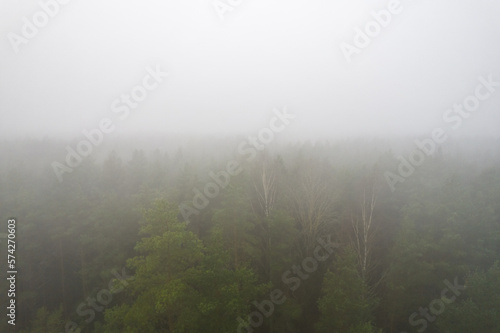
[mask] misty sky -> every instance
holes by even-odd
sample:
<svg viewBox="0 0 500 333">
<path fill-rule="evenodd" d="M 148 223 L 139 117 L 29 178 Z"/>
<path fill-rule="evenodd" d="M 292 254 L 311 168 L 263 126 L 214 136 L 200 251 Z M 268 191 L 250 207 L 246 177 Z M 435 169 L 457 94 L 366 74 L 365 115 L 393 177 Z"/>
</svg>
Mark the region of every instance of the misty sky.
<svg viewBox="0 0 500 333">
<path fill-rule="evenodd" d="M 28 135 L 34 137 L 81 136 L 82 130 L 96 128 L 102 118 L 111 118 L 116 126 L 115 135 L 145 132 L 174 133 L 224 133 L 255 132 L 268 124 L 273 108 L 287 107 L 297 117 L 287 132 L 305 137 L 402 134 L 421 135 L 443 125 L 442 117 L 446 110 L 475 92 L 479 76 L 493 75 L 500 83 L 500 2 L 489 0 L 402 0 L 400 13 L 363 49 L 348 63 L 340 48 L 342 42 L 353 43 L 356 28 L 364 29 L 367 23 L 374 20 L 370 13 L 387 8 L 390 1 L 316 0 L 244 0 L 220 19 L 211 0 L 73 0 L 60 8 L 27 44 L 20 44 L 16 54 L 7 34 L 11 32 L 21 36 L 25 16 L 29 21 L 41 8 L 38 1 L 0 0 L 0 135 Z M 112 110 L 112 102 L 143 81 L 148 67 L 158 67 L 170 75 L 155 89 L 123 121 Z M 500 88 L 464 122 L 459 131 L 465 133 L 500 134 Z"/>
</svg>

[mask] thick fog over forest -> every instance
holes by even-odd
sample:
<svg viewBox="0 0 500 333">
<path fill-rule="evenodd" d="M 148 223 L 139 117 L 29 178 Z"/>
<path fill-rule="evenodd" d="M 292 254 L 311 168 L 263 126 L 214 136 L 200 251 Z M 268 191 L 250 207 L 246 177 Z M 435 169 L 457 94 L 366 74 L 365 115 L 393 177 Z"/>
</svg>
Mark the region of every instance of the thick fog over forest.
<svg viewBox="0 0 500 333">
<path fill-rule="evenodd" d="M 33 333 L 263 332 L 346 333 L 500 333 L 500 49 L 500 2 L 463 0 L 305 1 L 186 0 L 112 1 L 47 0 L 29 1 L 2 0 L 0 4 L 0 296 L 0 332 Z"/>
</svg>

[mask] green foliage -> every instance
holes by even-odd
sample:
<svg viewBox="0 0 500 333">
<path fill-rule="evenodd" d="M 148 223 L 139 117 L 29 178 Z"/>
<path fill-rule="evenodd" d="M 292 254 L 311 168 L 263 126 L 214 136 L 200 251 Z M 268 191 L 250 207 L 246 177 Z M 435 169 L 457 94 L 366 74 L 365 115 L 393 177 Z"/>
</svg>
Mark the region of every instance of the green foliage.
<svg viewBox="0 0 500 333">
<path fill-rule="evenodd" d="M 358 271 L 356 255 L 353 250 L 347 249 L 337 257 L 333 270 L 326 273 L 324 279 L 322 289 L 322 296 L 318 301 L 318 306 L 321 316 L 317 326 L 318 332 L 373 332 L 371 329 L 371 322 L 373 319 L 373 311 L 377 301 L 369 291 L 368 287 Z"/>
<path fill-rule="evenodd" d="M 266 286 L 259 284 L 252 270 L 243 266 L 235 269 L 230 260 L 229 254 L 221 245 L 222 235 L 213 234 L 215 238 L 209 247 L 205 246 L 198 237 L 186 229 L 185 223 L 177 221 L 177 207 L 160 199 L 144 213 L 144 222 L 140 232 L 149 236 L 144 238 L 137 244 L 136 249 L 141 255 L 129 260 L 129 266 L 135 270 L 135 278 L 130 287 L 131 305 L 124 305 L 108 310 L 105 315 L 104 332 L 127 331 L 151 332 L 161 330 L 169 332 L 228 332 L 237 328 L 237 317 L 247 314 L 249 301 L 261 295 Z"/>
<path fill-rule="evenodd" d="M 51 312 L 46 307 L 41 307 L 36 311 L 36 316 L 31 325 L 32 329 L 30 330 L 24 330 L 20 333 L 48 333 L 64 331 L 65 329 L 65 322 L 62 316 L 62 307 L 60 307 L 56 310 Z"/>
<path fill-rule="evenodd" d="M 487 272 L 475 272 L 468 277 L 466 284 L 467 288 L 465 292 L 466 299 L 452 303 L 443 315 L 438 318 L 437 322 L 440 332 L 449 333 L 481 332 L 488 333 L 492 333 L 500 331 L 500 294 L 500 263 L 496 262 Z"/>
<path fill-rule="evenodd" d="M 409 316 L 439 297 L 445 280 L 467 276 L 467 289 L 433 322 L 428 323 L 426 332 L 498 332 L 500 281 L 498 264 L 492 264 L 500 259 L 500 153 L 497 141 L 467 149 L 469 143 L 443 146 L 435 156 L 429 157 L 392 193 L 386 183 L 378 183 L 386 171 L 396 171 L 399 163 L 388 146 L 399 147 L 399 142 L 386 143 L 374 141 L 350 140 L 344 142 L 285 145 L 259 152 L 251 162 L 248 154 L 236 157 L 244 170 L 193 216 L 189 225 L 180 221 L 179 203 L 192 204 L 195 187 L 203 192 L 212 172 L 224 169 L 241 140 L 204 141 L 181 144 L 162 141 L 158 149 L 142 148 L 136 141 L 129 152 L 122 148 L 107 155 L 102 152 L 88 157 L 59 183 L 50 165 L 52 161 L 61 159 L 65 144 L 47 141 L 5 142 L 0 144 L 0 211 L 4 222 L 10 215 L 18 218 L 16 261 L 23 267 L 18 276 L 16 295 L 17 327 L 19 332 L 62 332 L 68 320 L 83 324 L 85 318 L 74 310 L 104 287 L 116 291 L 111 302 L 95 313 L 95 319 L 82 327 L 82 332 L 235 332 L 238 328 L 238 316 L 244 319 L 257 309 L 253 302 L 268 299 L 270 291 L 280 288 L 286 298 L 255 332 L 376 332 L 379 327 L 385 332 L 410 331 Z M 368 183 L 375 184 L 376 202 L 370 245 L 370 264 L 362 279 L 349 245 L 354 240 L 351 216 L 361 205 L 359 194 Z M 301 278 L 300 288 L 292 291 L 283 281 L 283 273 L 312 255 L 318 238 L 328 234 L 340 241 L 342 249 L 332 265 L 333 255 L 306 278 Z M 120 283 L 110 287 L 111 270 L 123 267 L 125 262 L 134 275 L 122 292 Z M 6 239 L 0 237 L 0 262 L 6 267 Z M 12 327 L 2 320 L 0 331 L 10 332 Z M 8 282 L 0 279 L 1 290 L 8 290 Z M 268 191 L 263 205 L 264 183 Z"/>
</svg>

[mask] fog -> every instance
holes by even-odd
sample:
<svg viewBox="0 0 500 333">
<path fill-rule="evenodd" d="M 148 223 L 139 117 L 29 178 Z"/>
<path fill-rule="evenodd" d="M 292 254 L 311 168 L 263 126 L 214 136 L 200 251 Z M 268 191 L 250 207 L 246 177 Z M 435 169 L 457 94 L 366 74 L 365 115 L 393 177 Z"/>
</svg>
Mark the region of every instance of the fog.
<svg viewBox="0 0 500 333">
<path fill-rule="evenodd" d="M 229 135 L 255 132 L 267 125 L 275 109 L 287 108 L 296 118 L 283 137 L 310 139 L 366 136 L 429 135 L 433 128 L 446 126 L 442 116 L 456 103 L 460 103 L 475 91 L 479 77 L 500 81 L 500 23 L 498 19 L 500 4 L 493 1 L 401 1 L 396 11 L 366 47 L 360 48 L 347 59 L 341 48 L 342 43 L 354 44 L 357 28 L 363 30 L 375 17 L 370 13 L 388 9 L 390 1 L 260 1 L 233 1 L 234 6 L 217 10 L 213 1 L 73 1 L 48 8 L 52 16 L 45 23 L 41 15 L 37 32 L 25 27 L 24 16 L 31 22 L 42 9 L 40 3 L 5 0 L 0 4 L 0 31 L 3 36 L 0 46 L 0 131 L 1 137 L 64 138 L 78 139 L 83 131 L 97 128 L 103 118 L 110 118 L 116 127 L 111 135 L 117 138 L 139 133 L 168 135 L 219 134 Z M 495 92 L 461 123 L 455 135 L 498 135 L 500 94 Z M 169 73 L 125 118 L 122 112 L 114 112 L 113 102 L 142 83 L 150 68 Z M 24 32 L 32 33 L 31 38 L 25 38 Z"/>
<path fill-rule="evenodd" d="M 405 332 L 499 333 L 500 329 L 500 25 L 500 1 L 486 0 L 302 0 L 40 0 L 32 1 L 0 0 L 0 294 L 0 332 L 25 333 L 54 332 L 104 333 L 129 332 L 249 332 L 366 333 Z"/>
</svg>

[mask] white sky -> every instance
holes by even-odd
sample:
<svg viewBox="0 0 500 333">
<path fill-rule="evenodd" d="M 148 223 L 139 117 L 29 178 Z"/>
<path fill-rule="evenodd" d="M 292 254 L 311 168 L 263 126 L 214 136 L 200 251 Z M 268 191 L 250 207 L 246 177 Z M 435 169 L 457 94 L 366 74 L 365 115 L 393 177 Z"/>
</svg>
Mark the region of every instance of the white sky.
<svg viewBox="0 0 500 333">
<path fill-rule="evenodd" d="M 244 0 L 221 21 L 210 0 L 73 0 L 62 8 L 16 55 L 7 37 L 9 31 L 20 35 L 24 16 L 30 19 L 41 9 L 38 1 L 0 0 L 0 135 L 58 136 L 63 134 L 78 138 L 82 130 L 96 127 L 102 118 L 109 117 L 115 122 L 117 135 L 139 132 L 183 133 L 222 133 L 255 132 L 267 124 L 273 108 L 287 106 L 297 117 L 289 131 L 302 137 L 401 134 L 425 134 L 435 127 L 443 126 L 442 116 L 447 109 L 475 91 L 478 77 L 492 74 L 500 82 L 500 2 L 489 0 L 401 0 L 402 13 L 393 17 L 391 22 L 349 65 L 340 50 L 340 42 L 352 43 L 356 26 L 363 29 L 372 18 L 369 12 L 386 8 L 390 1 L 316 0 Z M 131 90 L 147 74 L 146 67 L 158 65 L 170 73 L 166 81 L 122 122 L 111 110 L 112 101 Z M 465 121 L 460 131 L 493 134 L 500 134 L 500 89 Z"/>
</svg>

